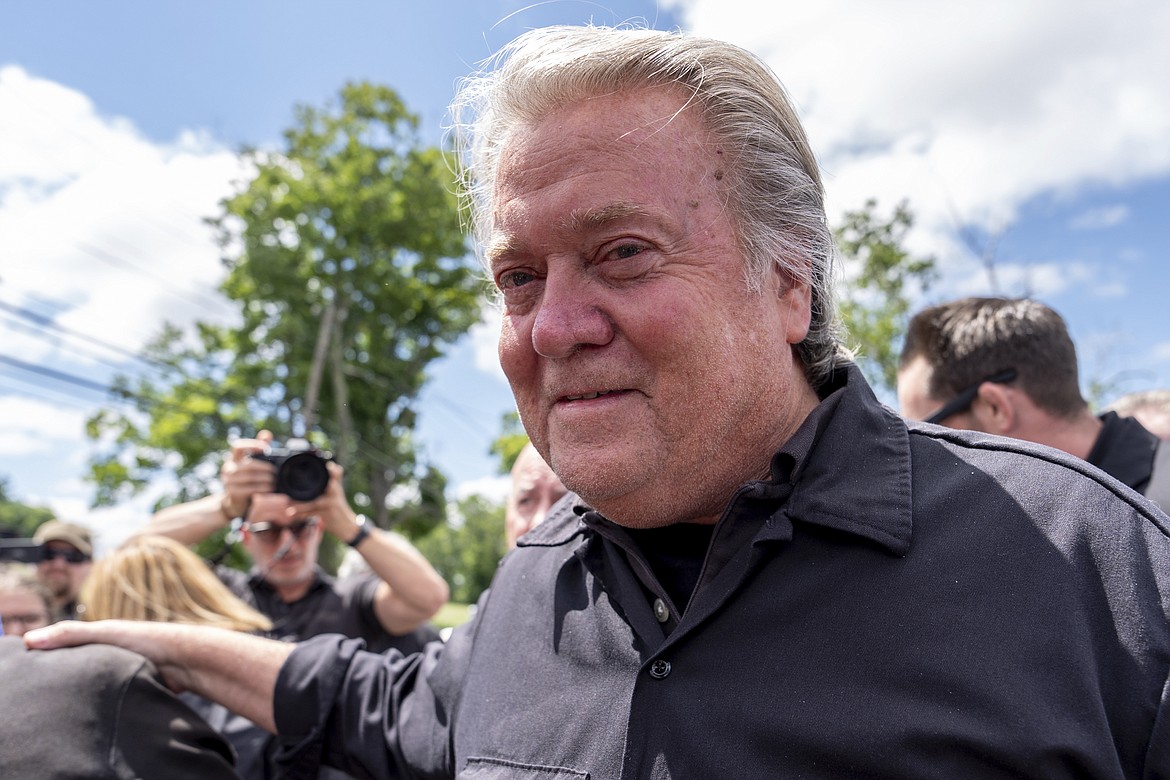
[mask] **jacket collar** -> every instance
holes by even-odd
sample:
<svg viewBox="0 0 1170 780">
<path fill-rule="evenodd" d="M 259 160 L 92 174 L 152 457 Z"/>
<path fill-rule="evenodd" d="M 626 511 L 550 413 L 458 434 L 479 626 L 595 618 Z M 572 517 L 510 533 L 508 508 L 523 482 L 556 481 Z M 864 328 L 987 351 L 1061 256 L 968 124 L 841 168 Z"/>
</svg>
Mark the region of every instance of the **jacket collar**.
<svg viewBox="0 0 1170 780">
<path fill-rule="evenodd" d="M 803 461 L 794 462 L 790 477 L 795 485 L 784 511 L 791 520 L 816 524 L 868 538 L 898 555 L 905 555 L 909 548 L 912 531 L 912 502 L 909 436 L 905 423 L 897 414 L 877 400 L 858 368 L 850 363 L 834 372 L 823 405 L 835 404 L 826 414 L 813 414 L 806 423 L 815 425 L 814 442 Z"/>
<path fill-rule="evenodd" d="M 828 383 L 824 400 L 773 459 L 773 481 L 788 479 L 794 486 L 781 511 L 789 520 L 815 524 L 851 533 L 874 541 L 898 556 L 907 554 L 912 533 L 912 507 L 909 439 L 906 425 L 898 415 L 878 401 L 858 368 L 850 363 L 837 370 Z M 591 523 L 603 520 L 572 492 L 553 507 L 545 521 L 521 538 L 517 546 L 559 546 L 584 532 L 587 512 Z M 736 494 L 738 499 L 765 500 L 775 487 L 761 482 L 747 484 Z M 769 523 L 762 528 L 757 538 L 791 538 L 790 523 Z M 787 490 L 777 493 L 780 502 Z"/>
</svg>

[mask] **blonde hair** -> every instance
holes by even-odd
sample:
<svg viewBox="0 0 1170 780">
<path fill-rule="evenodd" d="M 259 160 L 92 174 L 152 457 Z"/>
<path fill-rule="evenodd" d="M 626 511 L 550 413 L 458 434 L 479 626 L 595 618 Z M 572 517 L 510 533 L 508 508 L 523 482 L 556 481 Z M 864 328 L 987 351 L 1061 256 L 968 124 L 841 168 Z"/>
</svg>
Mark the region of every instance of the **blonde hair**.
<svg viewBox="0 0 1170 780">
<path fill-rule="evenodd" d="M 85 620 L 124 619 L 212 626 L 247 632 L 271 630 L 272 624 L 269 619 L 236 597 L 194 552 L 175 540 L 158 535 L 144 535 L 131 538 L 112 553 L 96 561 L 81 591 L 79 601 L 84 607 Z"/>
</svg>

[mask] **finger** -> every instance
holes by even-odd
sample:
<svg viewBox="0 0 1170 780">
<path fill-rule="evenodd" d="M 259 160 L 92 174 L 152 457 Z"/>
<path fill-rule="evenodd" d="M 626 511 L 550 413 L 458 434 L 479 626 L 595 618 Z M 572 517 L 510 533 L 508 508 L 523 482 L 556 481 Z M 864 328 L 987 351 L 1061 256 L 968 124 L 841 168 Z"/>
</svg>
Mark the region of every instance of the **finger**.
<svg viewBox="0 0 1170 780">
<path fill-rule="evenodd" d="M 44 650 L 81 645 L 93 642 L 92 633 L 92 627 L 80 621 L 63 621 L 43 628 L 34 629 L 25 633 L 23 637 L 27 648 Z"/>
</svg>

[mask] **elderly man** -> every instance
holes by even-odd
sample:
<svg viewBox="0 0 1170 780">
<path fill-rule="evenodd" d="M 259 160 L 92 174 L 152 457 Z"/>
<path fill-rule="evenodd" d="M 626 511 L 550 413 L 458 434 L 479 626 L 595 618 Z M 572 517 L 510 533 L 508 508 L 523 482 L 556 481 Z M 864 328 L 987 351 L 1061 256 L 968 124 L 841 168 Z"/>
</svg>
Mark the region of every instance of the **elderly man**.
<svg viewBox="0 0 1170 780">
<path fill-rule="evenodd" d="M 532 444 L 528 442 L 518 455 L 511 470 L 512 488 L 505 506 L 505 534 L 507 550 L 515 548 L 518 539 L 543 521 L 554 504 L 568 493 L 566 489 Z"/>
<path fill-rule="evenodd" d="M 448 586 L 430 564 L 405 538 L 379 530 L 351 509 L 342 486 L 343 470 L 336 463 L 328 463 L 329 481 L 322 495 L 308 501 L 294 501 L 290 496 L 276 491 L 276 466 L 257 456 L 269 449 L 272 437 L 266 430 L 255 439 L 236 440 L 221 470 L 223 492 L 162 510 L 153 517 L 146 530 L 190 545 L 207 537 L 234 518 L 242 517 L 241 540 L 254 565 L 250 574 L 220 565 L 216 573 L 235 594 L 272 620 L 276 637 L 296 641 L 331 632 L 364 639 L 369 650 L 379 652 L 393 648 L 406 653 L 417 651 L 439 634 L 425 623 L 448 599 Z M 335 535 L 362 557 L 372 574 L 335 580 L 317 566 L 319 546 L 325 531 Z"/>
<path fill-rule="evenodd" d="M 316 753 L 372 777 L 705 778 L 1149 777 L 1170 771 L 1170 720 L 1161 701 L 1170 665 L 1170 554 L 1165 515 L 1072 458 L 1014 443 L 907 423 L 879 404 L 833 338 L 829 237 L 816 165 L 799 123 L 774 75 L 749 53 L 717 41 L 650 31 L 554 27 L 525 33 L 465 89 L 459 117 L 475 122 L 469 179 L 486 258 L 505 305 L 499 354 L 535 448 L 580 500 L 563 502 L 507 556 L 472 622 L 413 658 L 376 657 L 341 639 L 321 637 L 293 648 L 172 626 L 53 626 L 25 636 L 37 648 L 94 640 L 130 645 L 157 659 L 173 684 L 193 687 L 279 729 L 292 755 Z"/>
<path fill-rule="evenodd" d="M 93 543 L 89 529 L 77 524 L 54 520 L 41 524 L 34 533 L 33 540 L 43 546 L 41 559 L 36 566 L 37 577 L 53 595 L 54 619 L 75 619 L 77 615 L 77 597 L 92 567 Z"/>
<path fill-rule="evenodd" d="M 1136 420 L 1111 411 L 1096 416 L 1080 393 L 1076 350 L 1063 318 L 1053 309 L 1035 300 L 972 296 L 926 308 L 911 318 L 899 363 L 898 394 L 901 409 L 908 418 L 1011 437 L 1054 447 L 1089 462 L 1155 502 L 1164 510 L 1170 509 L 1170 450 Z"/>
</svg>

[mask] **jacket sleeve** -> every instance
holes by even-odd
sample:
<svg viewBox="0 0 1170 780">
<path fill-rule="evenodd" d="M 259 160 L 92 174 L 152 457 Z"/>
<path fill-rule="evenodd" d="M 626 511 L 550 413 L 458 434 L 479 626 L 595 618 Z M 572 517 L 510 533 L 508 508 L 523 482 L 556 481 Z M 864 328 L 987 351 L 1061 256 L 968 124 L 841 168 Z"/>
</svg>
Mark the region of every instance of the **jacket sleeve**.
<svg viewBox="0 0 1170 780">
<path fill-rule="evenodd" d="M 117 708 L 117 718 L 112 749 L 114 761 L 130 771 L 133 777 L 165 777 L 170 780 L 240 778 L 234 768 L 234 753 L 227 741 L 210 727 L 202 718 L 163 685 L 152 665 L 145 663 L 127 682 Z"/>
<path fill-rule="evenodd" d="M 274 702 L 276 723 L 282 744 L 277 756 L 280 765 L 294 770 L 287 776 L 294 777 L 296 766 L 310 766 L 319 761 L 361 778 L 449 778 L 454 774 L 453 735 L 459 692 L 470 652 L 472 625 L 457 628 L 449 642 L 433 641 L 422 652 L 404 656 L 394 649 L 383 655 L 363 651 L 361 640 L 346 639 L 338 635 L 325 635 L 300 643 L 286 661 L 278 677 Z"/>
</svg>

